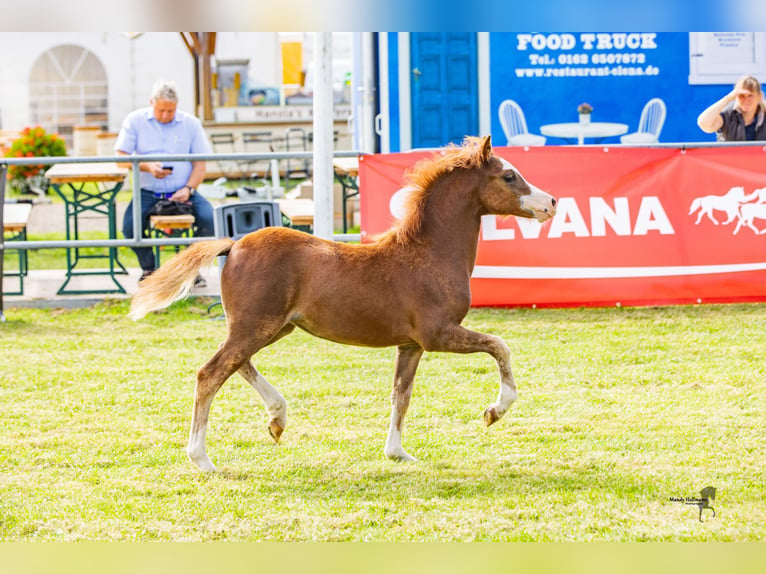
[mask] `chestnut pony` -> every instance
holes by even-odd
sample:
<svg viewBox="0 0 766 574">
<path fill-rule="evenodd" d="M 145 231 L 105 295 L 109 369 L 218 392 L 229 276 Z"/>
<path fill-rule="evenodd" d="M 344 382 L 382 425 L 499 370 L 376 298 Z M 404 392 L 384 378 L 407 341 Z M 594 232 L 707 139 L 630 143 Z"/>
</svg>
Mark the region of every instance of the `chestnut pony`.
<svg viewBox="0 0 766 574">
<path fill-rule="evenodd" d="M 485 410 L 484 419 L 488 426 L 501 418 L 517 398 L 507 344 L 497 336 L 474 332 L 460 326 L 472 302 L 469 282 L 476 258 L 481 216 L 486 214 L 513 215 L 545 221 L 555 214 L 556 199 L 529 184 L 509 162 L 493 155 L 490 138 L 467 138 L 462 146 L 449 146 L 417 164 L 408 178 L 412 189 L 403 220 L 371 244 L 350 245 L 324 240 L 285 227 L 267 227 L 235 241 L 227 238 L 195 243 L 142 282 L 132 302 L 131 316 L 136 320 L 151 311 L 165 307 L 188 292 L 200 268 L 221 255 L 228 256 L 221 274 L 221 296 L 227 324 L 226 340 L 198 372 L 187 453 L 192 462 L 205 471 L 216 470 L 205 450 L 205 436 L 210 407 L 216 393 L 233 373 L 238 372 L 261 395 L 269 415 L 268 431 L 277 443 L 286 425 L 286 400 L 259 372 L 250 360 L 254 354 L 300 327 L 310 334 L 340 343 L 372 347 L 397 346 L 391 420 L 383 453 L 393 460 L 415 460 L 402 448 L 402 428 L 418 363 L 424 351 L 464 353 L 487 352 L 496 359 L 501 377 L 498 399 Z"/>
</svg>

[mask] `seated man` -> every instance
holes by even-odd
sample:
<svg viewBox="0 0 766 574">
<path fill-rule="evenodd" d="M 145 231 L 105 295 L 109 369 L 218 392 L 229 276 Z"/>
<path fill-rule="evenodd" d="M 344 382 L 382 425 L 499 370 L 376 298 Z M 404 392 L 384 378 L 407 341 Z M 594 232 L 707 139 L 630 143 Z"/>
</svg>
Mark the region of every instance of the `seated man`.
<svg viewBox="0 0 766 574">
<path fill-rule="evenodd" d="M 151 106 L 134 111 L 127 116 L 123 123 L 115 145 L 115 153 L 120 155 L 211 153 L 211 149 L 199 119 L 182 111 L 177 110 L 178 99 L 176 85 L 170 82 L 160 81 L 154 86 L 150 102 Z M 178 161 L 174 162 L 140 162 L 141 207 L 144 233 L 148 237 L 149 215 L 154 205 L 162 198 L 191 203 L 195 220 L 195 236 L 214 236 L 213 207 L 204 197 L 194 191 L 203 182 L 205 171 L 205 162 Z M 157 268 L 152 247 L 133 248 L 142 270 L 141 281 Z M 131 201 L 124 216 L 123 233 L 126 238 L 133 238 L 133 202 Z M 199 276 L 196 286 L 204 286 L 204 280 Z M 120 164 L 128 167 L 132 164 Z"/>
</svg>

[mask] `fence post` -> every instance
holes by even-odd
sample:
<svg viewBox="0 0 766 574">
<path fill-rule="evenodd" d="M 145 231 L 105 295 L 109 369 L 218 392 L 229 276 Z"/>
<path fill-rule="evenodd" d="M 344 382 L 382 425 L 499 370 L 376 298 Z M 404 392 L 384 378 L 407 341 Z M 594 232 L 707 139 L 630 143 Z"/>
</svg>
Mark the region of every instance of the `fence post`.
<svg viewBox="0 0 766 574">
<path fill-rule="evenodd" d="M 313 112 L 314 146 L 313 154 L 314 216 L 314 235 L 321 238 L 331 240 L 333 236 L 334 215 L 333 196 L 333 188 L 334 180 L 332 163 L 333 151 L 333 122 L 332 59 L 332 33 L 316 32 L 314 36 L 314 84 L 313 88 L 314 107 Z"/>
<path fill-rule="evenodd" d="M 2 279 L 4 271 L 4 230 L 3 233 L 0 237 L 0 322 L 5 322 L 3 299 Z M 0 223 L 4 223 L 4 212 L 5 192 L 6 182 L 7 164 L 0 164 Z"/>
</svg>

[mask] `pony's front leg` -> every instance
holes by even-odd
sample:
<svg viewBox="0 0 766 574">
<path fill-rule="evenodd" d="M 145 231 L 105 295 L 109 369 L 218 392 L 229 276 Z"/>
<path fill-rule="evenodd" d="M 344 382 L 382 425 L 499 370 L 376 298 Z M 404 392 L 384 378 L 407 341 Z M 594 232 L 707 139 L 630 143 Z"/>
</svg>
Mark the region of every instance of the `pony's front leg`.
<svg viewBox="0 0 766 574">
<path fill-rule="evenodd" d="M 517 399 L 518 395 L 510 365 L 510 353 L 508 348 L 503 340 L 497 337 L 499 351 L 497 355 L 493 354 L 496 358 L 500 375 L 500 386 L 498 396 L 496 402 L 489 406 L 485 411 L 483 416 L 486 426 L 489 426 L 498 420 L 503 417 Z"/>
<path fill-rule="evenodd" d="M 403 423 L 411 397 L 414 378 L 420 359 L 424 351 L 420 346 L 412 345 L 410 346 L 398 346 L 397 351 L 394 381 L 391 398 L 392 410 L 389 429 L 384 449 L 385 457 L 400 461 L 412 461 L 417 460 L 405 451 L 402 446 L 402 435 Z"/>
<path fill-rule="evenodd" d="M 277 444 L 286 426 L 287 416 L 287 403 L 281 394 L 261 375 L 250 361 L 249 361 L 239 369 L 239 373 L 258 393 L 263 400 L 270 418 L 268 425 L 268 430 L 270 435 Z"/>
<path fill-rule="evenodd" d="M 500 337 L 475 332 L 458 325 L 452 325 L 442 330 L 427 350 L 462 353 L 486 352 L 494 357 L 498 366 L 500 378 L 500 388 L 496 402 L 490 405 L 484 412 L 484 420 L 487 426 L 492 424 L 504 416 L 518 396 L 510 364 L 510 350 L 504 341 Z"/>
</svg>

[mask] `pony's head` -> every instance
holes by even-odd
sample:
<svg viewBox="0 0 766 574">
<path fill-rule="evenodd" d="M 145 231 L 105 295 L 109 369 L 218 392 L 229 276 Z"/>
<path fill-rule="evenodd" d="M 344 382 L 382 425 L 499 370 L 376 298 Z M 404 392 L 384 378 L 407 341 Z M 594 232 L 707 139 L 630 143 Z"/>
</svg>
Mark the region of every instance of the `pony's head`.
<svg viewBox="0 0 766 574">
<path fill-rule="evenodd" d="M 478 202 L 478 215 L 494 214 L 536 218 L 542 222 L 554 216 L 556 212 L 556 201 L 552 196 L 529 184 L 509 162 L 493 154 L 490 137 L 466 137 L 462 146 L 450 145 L 440 150 L 431 157 L 418 162 L 407 175 L 408 185 L 397 193 L 392 200 L 392 213 L 401 214 L 401 221 L 392 231 L 398 241 L 408 241 L 415 237 L 422 229 L 427 216 L 427 206 L 432 195 L 451 198 L 446 205 L 454 208 L 456 195 Z M 442 209 L 438 217 L 443 218 L 446 212 Z M 445 188 L 452 191 L 445 194 Z"/>
<path fill-rule="evenodd" d="M 487 214 L 508 215 L 530 218 L 536 218 L 540 223 L 553 217 L 556 212 L 556 199 L 527 181 L 515 166 L 505 159 L 493 155 L 491 148 L 490 136 L 483 140 L 482 149 L 485 163 L 489 173 L 490 179 L 480 192 L 480 199 Z"/>
</svg>

